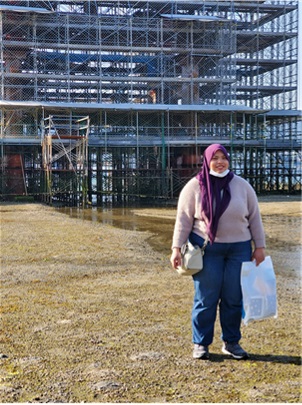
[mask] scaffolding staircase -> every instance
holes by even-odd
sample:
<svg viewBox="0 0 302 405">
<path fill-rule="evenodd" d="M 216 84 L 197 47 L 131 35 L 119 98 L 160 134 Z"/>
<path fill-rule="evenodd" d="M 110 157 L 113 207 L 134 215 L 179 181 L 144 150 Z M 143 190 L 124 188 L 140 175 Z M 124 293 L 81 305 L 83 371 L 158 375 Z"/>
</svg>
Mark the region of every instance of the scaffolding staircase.
<svg viewBox="0 0 302 405">
<path fill-rule="evenodd" d="M 79 205 L 86 206 L 88 202 L 87 192 L 88 186 L 88 139 L 90 123 L 89 116 L 83 117 L 70 122 L 70 117 L 58 116 L 50 116 L 44 119 L 42 133 L 42 166 L 44 174 L 45 191 L 44 196 L 45 201 L 51 204 L 55 202 L 57 198 L 61 201 L 69 202 L 73 205 Z"/>
</svg>

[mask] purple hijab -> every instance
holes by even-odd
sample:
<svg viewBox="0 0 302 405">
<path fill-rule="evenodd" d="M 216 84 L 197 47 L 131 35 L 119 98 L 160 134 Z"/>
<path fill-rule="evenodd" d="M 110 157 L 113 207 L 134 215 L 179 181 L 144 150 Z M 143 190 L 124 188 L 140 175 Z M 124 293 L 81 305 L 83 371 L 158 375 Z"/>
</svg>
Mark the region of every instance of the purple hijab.
<svg viewBox="0 0 302 405">
<path fill-rule="evenodd" d="M 234 176 L 234 172 L 229 172 L 225 177 L 221 178 L 210 175 L 210 161 L 218 150 L 222 151 L 229 161 L 229 155 L 225 148 L 219 144 L 211 144 L 204 152 L 203 164 L 200 172 L 198 173 L 197 178 L 200 184 L 202 200 L 202 215 L 207 224 L 207 232 L 211 245 L 215 238 L 218 226 L 219 219 L 228 206 L 231 198 L 229 184 Z"/>
</svg>

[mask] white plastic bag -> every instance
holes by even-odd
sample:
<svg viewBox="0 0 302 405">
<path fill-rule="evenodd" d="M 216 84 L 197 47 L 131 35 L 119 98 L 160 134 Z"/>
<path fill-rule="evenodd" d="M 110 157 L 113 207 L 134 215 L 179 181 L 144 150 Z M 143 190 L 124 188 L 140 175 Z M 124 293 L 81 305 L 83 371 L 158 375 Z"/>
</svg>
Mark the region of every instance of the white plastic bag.
<svg viewBox="0 0 302 405">
<path fill-rule="evenodd" d="M 243 321 L 245 325 L 254 320 L 260 320 L 272 317 L 277 318 L 277 304 L 276 283 L 276 279 L 271 258 L 270 256 L 267 256 L 264 261 L 257 266 L 256 265 L 255 261 L 251 262 L 242 262 L 241 283 L 243 298 Z"/>
</svg>

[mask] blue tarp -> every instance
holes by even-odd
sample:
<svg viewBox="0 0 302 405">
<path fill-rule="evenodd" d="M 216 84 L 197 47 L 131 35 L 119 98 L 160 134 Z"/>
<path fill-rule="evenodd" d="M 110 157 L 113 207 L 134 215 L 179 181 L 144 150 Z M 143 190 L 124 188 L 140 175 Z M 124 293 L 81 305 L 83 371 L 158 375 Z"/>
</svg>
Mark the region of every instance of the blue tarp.
<svg viewBox="0 0 302 405">
<path fill-rule="evenodd" d="M 137 63 L 146 65 L 148 75 L 153 75 L 158 73 L 158 57 L 143 55 L 136 55 L 108 54 L 84 54 L 73 53 L 47 52 L 38 52 L 37 55 L 41 60 L 53 61 L 57 61 L 59 60 L 64 62 L 68 59 L 72 63 L 83 63 L 93 61 L 109 62 L 124 63 Z"/>
<path fill-rule="evenodd" d="M 53 13 L 53 11 L 43 8 L 32 7 L 28 7 L 13 5 L 0 5 L 0 11 L 19 12 L 38 13 L 44 14 L 49 13 Z"/>
</svg>

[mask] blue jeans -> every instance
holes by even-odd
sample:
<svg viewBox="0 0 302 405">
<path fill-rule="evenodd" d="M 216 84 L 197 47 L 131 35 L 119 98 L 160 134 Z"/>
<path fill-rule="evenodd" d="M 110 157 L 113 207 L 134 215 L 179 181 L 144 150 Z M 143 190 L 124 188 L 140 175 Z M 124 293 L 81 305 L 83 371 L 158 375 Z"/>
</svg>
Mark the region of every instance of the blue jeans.
<svg viewBox="0 0 302 405">
<path fill-rule="evenodd" d="M 195 293 L 192 315 L 193 343 L 200 344 L 206 346 L 210 345 L 213 341 L 214 329 L 218 304 L 219 308 L 220 323 L 222 330 L 222 340 L 229 343 L 237 343 L 241 338 L 241 334 L 240 330 L 242 315 L 242 295 L 240 279 L 242 262 L 251 260 L 252 249 L 250 240 L 245 242 L 229 243 L 208 243 L 203 258 L 204 265 L 202 271 L 193 276 Z M 191 232 L 189 239 L 191 243 L 203 246 L 204 239 Z"/>
</svg>

